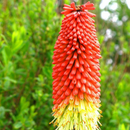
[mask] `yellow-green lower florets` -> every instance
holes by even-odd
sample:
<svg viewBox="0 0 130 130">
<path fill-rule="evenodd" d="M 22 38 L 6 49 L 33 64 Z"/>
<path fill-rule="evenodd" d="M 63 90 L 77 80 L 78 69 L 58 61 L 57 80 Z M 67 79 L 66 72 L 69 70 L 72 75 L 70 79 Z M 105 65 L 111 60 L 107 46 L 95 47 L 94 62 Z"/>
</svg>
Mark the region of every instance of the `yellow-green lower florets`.
<svg viewBox="0 0 130 130">
<path fill-rule="evenodd" d="M 80 100 L 80 104 L 76 106 L 73 102 L 70 102 L 69 105 L 64 105 L 66 104 L 62 105 L 61 103 L 61 106 L 53 111 L 54 112 L 53 116 L 56 118 L 51 122 L 53 122 L 55 123 L 53 124 L 58 126 L 56 130 L 75 130 L 73 129 L 78 130 L 99 130 L 99 126 L 97 126 L 101 123 L 99 122 L 100 114 L 99 112 L 101 112 L 97 106 L 95 106 L 100 104 L 93 104 L 92 102 L 88 102 L 85 100 Z"/>
</svg>

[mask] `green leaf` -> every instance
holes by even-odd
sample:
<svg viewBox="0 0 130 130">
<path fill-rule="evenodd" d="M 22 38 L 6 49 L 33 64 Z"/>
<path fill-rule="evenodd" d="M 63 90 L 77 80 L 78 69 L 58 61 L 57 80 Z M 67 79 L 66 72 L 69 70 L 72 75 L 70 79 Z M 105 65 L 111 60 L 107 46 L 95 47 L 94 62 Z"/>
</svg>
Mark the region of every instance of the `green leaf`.
<svg viewBox="0 0 130 130">
<path fill-rule="evenodd" d="M 9 77 L 5 77 L 4 79 L 11 82 L 16 84 L 18 82 L 16 80 L 12 79 Z"/>
<path fill-rule="evenodd" d="M 102 44 L 104 40 L 104 36 L 100 36 L 99 39 L 99 43 Z"/>
<path fill-rule="evenodd" d="M 22 123 L 20 122 L 16 122 L 14 125 L 14 129 L 18 129 L 22 127 Z"/>
<path fill-rule="evenodd" d="M 0 119 L 2 119 L 4 117 L 5 113 L 5 109 L 2 105 L 0 108 Z"/>
</svg>

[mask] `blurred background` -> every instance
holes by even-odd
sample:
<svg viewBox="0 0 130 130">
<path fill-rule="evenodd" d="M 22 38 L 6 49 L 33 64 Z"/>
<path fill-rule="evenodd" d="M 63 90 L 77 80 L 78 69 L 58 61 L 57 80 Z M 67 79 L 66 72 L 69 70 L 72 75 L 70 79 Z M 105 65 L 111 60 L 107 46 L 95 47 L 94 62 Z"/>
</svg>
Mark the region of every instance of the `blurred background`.
<svg viewBox="0 0 130 130">
<path fill-rule="evenodd" d="M 51 114 L 53 105 L 52 92 L 52 57 L 54 49 L 53 48 L 59 34 L 61 22 L 64 16 L 60 15 L 64 3 L 69 4 L 74 0 L 0 0 L 0 130 L 54 130 L 53 125 L 49 125 L 49 123 L 53 118 Z M 102 125 L 101 130 L 130 130 L 130 0 L 89 0 L 95 4 L 96 9 L 90 12 L 96 13 L 95 24 L 97 34 L 101 47 L 102 60 L 100 60 L 101 70 L 101 104 L 102 102 L 101 110 L 103 111 L 101 121 Z M 87 0 L 75 0 L 77 5 L 82 4 L 87 2 Z"/>
</svg>

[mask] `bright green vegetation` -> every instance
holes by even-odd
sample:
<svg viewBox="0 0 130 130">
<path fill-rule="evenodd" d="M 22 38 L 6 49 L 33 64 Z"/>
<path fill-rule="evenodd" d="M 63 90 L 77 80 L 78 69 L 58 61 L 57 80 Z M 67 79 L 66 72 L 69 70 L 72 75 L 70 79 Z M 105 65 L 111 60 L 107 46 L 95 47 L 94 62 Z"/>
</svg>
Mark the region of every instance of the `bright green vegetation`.
<svg viewBox="0 0 130 130">
<path fill-rule="evenodd" d="M 53 106 L 52 93 L 52 58 L 54 45 L 59 33 L 62 16 L 56 13 L 58 3 L 56 4 L 55 0 L 1 0 L 0 3 L 0 130 L 54 130 L 53 125 L 49 125 L 49 123 L 53 118 L 51 114 L 51 110 Z M 109 4 L 106 8 L 101 10 L 99 7 L 100 0 L 89 0 L 95 4 L 96 10 L 91 12 L 96 13 L 97 17 L 95 18 L 98 39 L 101 44 L 101 49 L 102 59 L 100 60 L 101 68 L 101 100 L 102 104 L 101 109 L 103 111 L 101 121 L 102 125 L 101 130 L 129 130 L 130 124 L 130 17 L 129 13 L 130 11 L 126 4 L 118 0 L 109 3 Z M 103 20 L 100 15 L 103 10 L 109 11 L 111 15 L 108 20 Z M 117 9 L 113 11 L 109 8 L 113 3 L 117 3 L 118 5 Z M 115 14 L 119 22 L 111 22 Z M 107 39 L 106 32 L 109 33 L 111 38 Z M 64 1 L 69 4 L 69 0 Z"/>
</svg>

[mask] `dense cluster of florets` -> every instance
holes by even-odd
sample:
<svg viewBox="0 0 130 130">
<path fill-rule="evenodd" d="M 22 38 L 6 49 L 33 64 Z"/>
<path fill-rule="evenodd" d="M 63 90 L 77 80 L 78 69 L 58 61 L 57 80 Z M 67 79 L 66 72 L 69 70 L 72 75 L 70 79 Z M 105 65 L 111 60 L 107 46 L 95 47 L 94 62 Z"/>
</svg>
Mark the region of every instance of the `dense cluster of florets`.
<svg viewBox="0 0 130 130">
<path fill-rule="evenodd" d="M 54 112 L 54 116 L 56 120 L 55 124 L 58 124 L 58 129 L 62 130 L 64 127 L 72 130 L 74 126 L 76 130 L 80 130 L 84 129 L 89 130 L 89 128 L 95 130 L 99 127 L 97 123 L 100 116 L 99 112 L 100 100 L 99 101 L 100 93 L 100 78 L 101 74 L 99 73 L 100 67 L 99 62 L 99 58 L 101 58 L 100 51 L 100 46 L 96 36 L 96 31 L 94 25 L 94 21 L 91 17 L 96 15 L 87 11 L 95 9 L 94 8 L 92 3 L 88 2 L 85 4 L 80 6 L 76 6 L 72 2 L 71 5 L 64 5 L 64 11 L 61 13 L 65 15 L 65 17 L 62 22 L 60 34 L 54 48 L 55 48 L 53 59 L 53 64 L 56 64 L 53 68 L 53 73 L 52 75 L 54 80 L 53 83 L 53 95 L 54 103 L 53 101 L 54 106 L 53 110 Z M 76 112 L 81 113 L 78 115 L 76 115 Z M 80 120 L 75 116 L 79 116 Z M 78 124 L 78 120 L 82 121 Z M 72 125 L 67 125 L 68 123 Z M 75 112 L 75 114 L 72 113 Z"/>
</svg>

